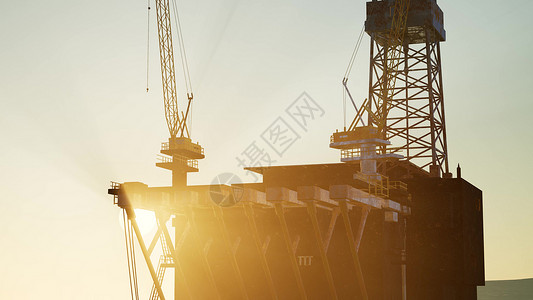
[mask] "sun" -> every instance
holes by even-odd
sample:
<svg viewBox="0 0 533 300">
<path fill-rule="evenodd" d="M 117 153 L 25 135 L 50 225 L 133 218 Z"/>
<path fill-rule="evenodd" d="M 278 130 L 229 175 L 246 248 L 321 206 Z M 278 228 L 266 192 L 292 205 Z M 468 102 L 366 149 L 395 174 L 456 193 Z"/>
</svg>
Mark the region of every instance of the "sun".
<svg viewBox="0 0 533 300">
<path fill-rule="evenodd" d="M 153 211 L 150 211 L 142 209 L 134 209 L 137 223 L 140 231 L 143 236 L 156 232 L 157 226 L 155 215 Z M 119 216 L 120 220 L 121 227 L 124 228 L 123 219 L 122 211 Z"/>
<path fill-rule="evenodd" d="M 136 220 L 138 224 L 140 230 L 143 235 L 145 235 L 153 232 L 156 230 L 157 226 L 155 215 L 153 211 L 151 211 L 140 209 L 135 209 Z"/>
</svg>

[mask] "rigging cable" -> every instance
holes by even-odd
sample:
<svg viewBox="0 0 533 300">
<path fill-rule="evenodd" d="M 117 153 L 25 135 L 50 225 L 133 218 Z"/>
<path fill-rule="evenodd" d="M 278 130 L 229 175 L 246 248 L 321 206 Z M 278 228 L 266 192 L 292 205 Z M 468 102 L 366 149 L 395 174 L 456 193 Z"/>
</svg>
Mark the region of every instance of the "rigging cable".
<svg viewBox="0 0 533 300">
<path fill-rule="evenodd" d="M 343 79 L 343 108 L 344 130 L 346 130 L 346 98 L 348 91 L 347 83 L 356 58 L 364 35 L 364 30 L 365 26 L 363 25 L 358 37 L 356 44 L 353 51 Z M 358 111 L 357 107 L 354 102 L 351 96 L 351 95 L 348 94 L 353 105 L 356 110 L 357 111 Z"/>
<path fill-rule="evenodd" d="M 192 96 L 192 85 L 190 77 L 190 73 L 188 63 L 184 42 L 181 25 L 179 14 L 176 2 L 176 0 L 172 0 L 175 21 L 177 28 L 178 34 L 178 38 L 180 49 L 180 54 L 184 75 L 185 82 L 187 91 L 187 94 L 190 98 L 189 94 L 190 92 Z"/>
<path fill-rule="evenodd" d="M 147 51 L 146 74 L 146 92 L 150 91 L 149 90 L 149 60 L 150 36 L 150 8 L 151 10 L 150 4 L 150 0 L 148 0 L 147 7 Z"/>
<path fill-rule="evenodd" d="M 127 230 L 128 223 L 127 225 L 125 212 L 123 209 L 123 219 L 125 238 L 126 248 L 127 254 L 128 272 L 130 284 L 130 291 L 132 299 L 133 300 L 135 300 L 134 295 L 132 279 L 130 261 L 129 246 Z"/>
<path fill-rule="evenodd" d="M 129 232 L 130 230 L 130 241 L 131 245 L 132 261 L 133 261 L 132 266 L 133 264 L 134 283 L 135 287 L 136 295 L 137 300 L 139 300 L 139 296 L 138 287 L 136 262 L 135 248 L 134 241 L 133 232 L 133 228 L 130 220 Z"/>
<path fill-rule="evenodd" d="M 127 220 L 125 209 L 123 211 L 123 218 L 125 238 L 126 247 L 127 255 L 128 269 L 130 285 L 130 291 L 132 300 L 139 300 L 136 266 L 135 257 L 134 244 L 132 243 L 133 237 L 131 233 L 131 225 L 128 219 Z"/>
<path fill-rule="evenodd" d="M 353 50 L 351 58 L 345 73 L 344 78 L 347 80 L 351 72 L 352 68 L 354 64 L 355 59 L 358 53 L 362 40 L 364 33 L 364 24 L 363 26 L 358 37 L 354 50 Z"/>
<path fill-rule="evenodd" d="M 178 36 L 178 42 L 180 51 L 180 55 L 183 72 L 186 87 L 187 97 L 189 102 L 188 105 L 192 105 L 193 91 L 191 79 L 188 62 L 184 41 L 178 9 L 177 5 L 176 0 L 172 0 L 172 4 L 174 12 L 174 20 L 177 28 Z M 183 121 L 188 122 L 189 132 L 189 136 L 191 133 L 190 129 L 192 125 L 192 109 L 188 112 L 189 116 L 184 116 L 188 119 Z"/>
</svg>

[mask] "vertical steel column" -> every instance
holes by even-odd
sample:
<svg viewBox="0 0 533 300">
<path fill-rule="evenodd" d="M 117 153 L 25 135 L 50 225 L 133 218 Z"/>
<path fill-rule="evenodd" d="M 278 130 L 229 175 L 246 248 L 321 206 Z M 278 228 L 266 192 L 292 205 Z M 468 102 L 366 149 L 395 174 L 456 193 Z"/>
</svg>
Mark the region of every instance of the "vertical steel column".
<svg viewBox="0 0 533 300">
<path fill-rule="evenodd" d="M 404 74 L 405 104 L 405 124 L 406 132 L 405 130 L 406 148 L 406 157 L 411 157 L 411 138 L 410 134 L 409 103 L 409 87 L 408 83 L 409 75 L 409 46 L 407 43 L 404 47 Z"/>
<path fill-rule="evenodd" d="M 265 274 L 266 279 L 272 299 L 278 299 L 278 298 L 268 263 L 260 238 L 259 232 L 257 226 L 254 216 L 253 207 L 251 203 L 249 204 L 244 204 L 244 208 L 246 216 L 248 220 L 252 234 L 253 239 L 259 254 L 259 259 L 263 270 Z"/>
<path fill-rule="evenodd" d="M 197 248 L 202 254 L 202 263 L 210 284 L 212 286 L 213 290 L 216 294 L 216 299 L 221 299 L 219 291 L 211 269 L 209 263 L 206 253 L 205 248 L 203 250 L 200 246 L 199 233 L 197 225 L 195 221 L 194 214 L 192 207 L 188 207 L 188 220 L 191 226 L 193 233 L 193 238 L 195 242 Z"/>
<path fill-rule="evenodd" d="M 316 205 L 315 201 L 307 201 L 307 206 L 308 210 L 315 234 L 315 237 L 321 258 L 325 274 L 328 284 L 330 290 L 331 298 L 329 299 L 338 299 L 337 294 L 335 286 L 334 281 L 325 249 L 324 241 L 321 235 L 320 228 L 318 222 L 316 209 Z"/>
<path fill-rule="evenodd" d="M 361 294 L 363 300 L 368 300 L 368 296 L 361 267 L 359 260 L 352 228 L 348 212 L 347 201 L 345 200 L 340 200 L 339 203 L 344 222 L 350 250 L 356 273 L 356 277 L 360 288 Z"/>
<path fill-rule="evenodd" d="M 427 28 L 425 32 L 426 37 L 425 46 L 426 50 L 427 74 L 427 88 L 429 100 L 429 112 L 430 124 L 431 146 L 432 144 L 431 151 L 432 162 L 430 168 L 438 165 L 437 156 L 436 142 L 435 135 L 435 123 L 434 116 L 435 112 L 434 105 L 434 94 L 432 86 L 433 79 L 431 67 L 432 66 L 431 57 L 430 32 Z"/>
<path fill-rule="evenodd" d="M 279 202 L 274 203 L 276 212 L 281 226 L 282 232 L 286 246 L 293 271 L 301 298 L 303 299 L 307 299 L 305 288 L 303 282 L 293 248 L 291 244 L 291 240 L 283 209 L 283 203 Z"/>
<path fill-rule="evenodd" d="M 403 224 L 404 222 L 403 231 L 402 248 L 401 252 L 402 258 L 401 256 L 402 264 L 402 300 L 407 300 L 407 279 L 406 258 L 407 238 L 406 234 L 407 230 L 407 221 L 404 217 L 403 220 Z"/>
<path fill-rule="evenodd" d="M 190 300 L 193 298 L 188 284 L 187 283 L 187 279 L 179 262 L 179 253 L 190 228 L 189 222 L 186 227 L 180 235 L 177 229 L 177 224 L 176 217 L 174 217 L 173 222 L 175 229 L 175 248 L 174 246 L 176 266 L 175 273 L 175 284 L 174 282 L 175 290 L 175 300 L 179 299 L 178 298 L 177 292 L 179 288 L 179 283 L 180 276 L 183 281 L 183 285 L 185 286 L 185 290 Z M 179 270 L 179 275 L 178 273 Z"/>
<path fill-rule="evenodd" d="M 369 76 L 369 85 L 368 106 L 368 111 L 372 111 L 372 103 L 374 98 L 373 95 L 373 77 L 375 60 L 374 53 L 374 44 L 375 42 L 373 36 L 371 36 L 370 47 L 370 64 L 369 71 L 370 69 Z M 369 112 L 368 117 L 367 123 L 370 127 L 373 123 L 371 114 Z"/>
<path fill-rule="evenodd" d="M 439 83 L 439 91 L 441 99 L 441 104 L 440 102 L 441 110 L 441 122 L 443 138 L 444 162 L 444 173 L 449 173 L 448 157 L 447 148 L 447 141 L 445 120 L 444 97 L 443 89 L 442 70 L 442 65 L 440 47 L 440 42 L 436 42 L 437 50 L 438 77 Z"/>
<path fill-rule="evenodd" d="M 221 229 L 222 233 L 223 240 L 226 247 L 226 251 L 227 251 L 230 257 L 230 261 L 236 277 L 243 299 L 249 299 L 241 272 L 236 259 L 235 253 L 232 249 L 229 237 L 229 235 L 223 216 L 222 208 L 217 205 L 213 206 L 213 210 L 215 217 L 217 220 Z"/>
</svg>

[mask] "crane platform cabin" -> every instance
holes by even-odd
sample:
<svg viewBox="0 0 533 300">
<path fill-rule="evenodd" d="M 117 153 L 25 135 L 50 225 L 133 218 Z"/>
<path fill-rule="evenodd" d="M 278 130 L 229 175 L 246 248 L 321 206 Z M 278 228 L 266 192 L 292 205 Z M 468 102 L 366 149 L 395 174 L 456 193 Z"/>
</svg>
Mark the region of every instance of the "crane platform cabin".
<svg viewBox="0 0 533 300">
<path fill-rule="evenodd" d="M 178 114 L 173 58 L 169 0 L 156 0 L 165 109 L 171 137 L 160 152 L 167 157 L 157 166 L 172 170 L 172 186 L 151 187 L 139 182 L 114 183 L 107 193 L 114 195 L 114 203 L 124 210 L 128 260 L 134 267 L 135 261 L 131 254 L 137 239 L 153 282 L 150 299 L 166 299 L 162 285 L 166 268 L 174 271 L 173 299 L 476 299 L 476 287 L 484 284 L 482 192 L 459 175 L 454 179 L 449 170 L 445 128 L 440 45 L 445 39 L 443 14 L 435 0 L 388 0 L 367 2 L 365 29 L 371 40 L 369 97 L 358 106 L 349 93 L 346 75 L 343 84 L 354 105 L 356 115 L 350 126 L 332 135 L 329 147 L 341 150 L 341 163 L 246 168 L 263 176 L 263 183 L 187 186 L 187 172 L 199 171 L 195 160 L 204 157 L 202 146 L 191 142 L 186 123 L 192 97 L 192 89 L 184 113 Z M 137 224 L 134 209 L 143 209 L 155 212 L 158 229 L 147 246 Z M 213 187 L 233 205 L 219 206 L 211 197 Z M 163 251 L 156 268 L 151 254 L 159 241 Z M 132 278 L 132 298 L 137 292 L 137 280 Z M 130 273 L 135 277 L 136 269 L 131 266 Z"/>
</svg>

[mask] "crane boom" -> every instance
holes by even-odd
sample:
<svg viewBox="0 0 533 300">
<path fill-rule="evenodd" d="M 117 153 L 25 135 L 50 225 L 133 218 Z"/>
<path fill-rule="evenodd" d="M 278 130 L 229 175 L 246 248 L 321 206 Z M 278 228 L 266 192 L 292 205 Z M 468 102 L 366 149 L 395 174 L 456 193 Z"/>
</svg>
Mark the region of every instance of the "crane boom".
<svg viewBox="0 0 533 300">
<path fill-rule="evenodd" d="M 172 181 L 174 187 L 185 187 L 187 184 L 187 172 L 198 172 L 198 166 L 197 159 L 204 159 L 203 148 L 197 143 L 192 143 L 186 122 L 191 110 L 190 110 L 193 97 L 192 91 L 187 90 L 187 94 L 188 102 L 185 110 L 180 112 L 178 107 L 177 90 L 171 24 L 171 13 L 169 0 L 156 0 L 156 4 L 159 44 L 163 95 L 165 110 L 165 116 L 170 135 L 169 141 L 162 144 L 161 151 L 160 162 L 156 163 L 156 166 L 172 171 Z M 184 55 L 184 51 L 183 40 L 181 36 L 179 21 L 176 20 L 180 37 L 179 41 L 181 46 L 182 60 L 186 69 L 186 59 Z M 190 89 L 190 81 L 187 70 L 186 75 Z M 175 13 L 177 18 L 177 9 L 175 6 Z"/>
<path fill-rule="evenodd" d="M 169 0 L 156 0 L 156 8 L 158 29 L 160 57 L 162 81 L 162 87 L 165 110 L 165 116 L 171 137 L 175 138 L 178 132 L 180 121 L 177 98 L 177 93 L 175 71 L 171 26 Z"/>
</svg>

